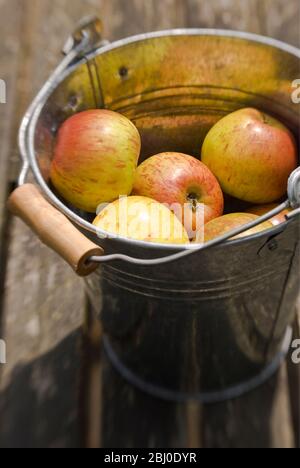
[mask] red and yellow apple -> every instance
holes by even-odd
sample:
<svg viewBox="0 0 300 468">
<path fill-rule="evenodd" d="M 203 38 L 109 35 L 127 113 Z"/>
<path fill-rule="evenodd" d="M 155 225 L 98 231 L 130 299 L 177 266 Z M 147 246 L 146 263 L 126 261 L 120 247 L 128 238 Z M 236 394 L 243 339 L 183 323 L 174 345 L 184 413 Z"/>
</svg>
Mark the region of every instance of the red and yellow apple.
<svg viewBox="0 0 300 468">
<path fill-rule="evenodd" d="M 279 205 L 275 204 L 269 204 L 265 205 L 259 205 L 251 207 L 245 211 L 248 213 L 251 213 L 256 215 L 261 216 L 276 208 Z M 286 217 L 285 216 L 291 211 L 293 211 L 289 208 L 282 210 L 279 214 L 278 214 L 268 220 L 274 225 L 272 226 L 276 226 L 286 221 Z"/>
<path fill-rule="evenodd" d="M 224 203 L 223 194 L 217 179 L 205 165 L 197 159 L 191 156 L 185 154 L 172 152 L 165 152 L 153 156 L 143 162 L 137 169 L 134 181 L 133 194 L 152 198 L 161 203 L 165 204 L 174 212 L 185 227 L 188 233 L 190 238 L 195 237 L 197 230 L 205 223 L 216 217 L 220 216 L 223 212 Z"/>
<path fill-rule="evenodd" d="M 102 230 L 108 233 L 137 240 L 160 243 L 165 243 L 180 244 L 189 243 L 189 239 L 186 230 L 174 214 L 164 205 L 150 198 L 138 196 L 130 196 L 128 197 L 122 197 L 107 205 L 98 215 L 94 221 L 93 224 Z"/>
<path fill-rule="evenodd" d="M 283 196 L 287 189 L 287 183 L 289 175 L 297 167 L 297 155 L 295 139 L 292 134 L 284 125 L 274 118 L 253 108 L 244 108 L 227 115 L 215 124 L 208 133 L 203 143 L 201 159 L 217 177 L 224 192 L 241 200 L 258 204 L 274 202 Z"/>
<path fill-rule="evenodd" d="M 71 117 L 64 122 L 58 133 L 50 174 L 51 180 L 58 193 L 66 200 L 78 208 L 90 212 L 95 212 L 99 204 L 115 200 L 120 195 L 129 195 L 132 189 L 134 176 L 140 152 L 141 142 L 139 133 L 133 123 L 124 116 L 112 111 L 96 109 L 82 112 Z"/>
<path fill-rule="evenodd" d="M 258 216 L 253 214 L 247 213 L 231 213 L 222 216 L 211 221 L 204 226 L 204 241 L 207 242 L 232 230 L 241 226 L 249 223 L 259 218 Z M 253 234 L 272 228 L 274 226 L 269 221 L 265 221 L 267 222 L 262 223 L 255 227 L 250 229 L 234 237 L 234 239 L 252 235 Z"/>
</svg>

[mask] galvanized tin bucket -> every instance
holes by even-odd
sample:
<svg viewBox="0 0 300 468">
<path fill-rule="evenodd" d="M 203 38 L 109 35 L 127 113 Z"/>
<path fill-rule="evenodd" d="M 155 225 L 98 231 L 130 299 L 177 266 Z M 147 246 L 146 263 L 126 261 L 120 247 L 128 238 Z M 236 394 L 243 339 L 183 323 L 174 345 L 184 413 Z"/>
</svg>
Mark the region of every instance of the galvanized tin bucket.
<svg viewBox="0 0 300 468">
<path fill-rule="evenodd" d="M 179 151 L 197 156 L 203 140 L 209 128 L 224 115 L 241 107 L 252 106 L 277 116 L 299 137 L 299 112 L 291 97 L 293 80 L 299 77 L 300 51 L 280 42 L 254 35 L 220 30 L 175 30 L 142 35 L 111 44 L 104 43 L 100 36 L 100 23 L 92 21 L 81 27 L 67 44 L 66 57 L 39 94 L 24 118 L 20 132 L 20 147 L 24 165 L 20 180 L 22 186 L 30 166 L 42 190 L 52 203 L 77 226 L 76 233 L 83 238 L 78 229 L 93 242 L 80 260 L 83 275 L 95 269 L 97 261 L 103 266 L 86 278 L 90 298 L 102 320 L 105 332 L 104 345 L 110 359 L 121 374 L 140 388 L 162 398 L 180 400 L 191 398 L 209 402 L 235 397 L 260 384 L 276 370 L 290 344 L 291 334 L 289 326 L 294 316 L 294 307 L 299 289 L 299 171 L 295 172 L 290 179 L 288 193 L 290 199 L 280 207 L 291 205 L 295 208 L 285 223 L 275 228 L 241 240 L 227 241 L 237 230 L 201 248 L 152 244 L 121 238 L 99 238 L 88 215 L 66 205 L 53 191 L 48 181 L 48 171 L 56 130 L 69 115 L 89 108 L 104 107 L 123 113 L 135 123 L 142 135 L 143 159 L 162 151 Z M 34 216 L 24 215 L 13 200 L 11 204 L 13 211 L 20 215 L 53 247 L 55 232 L 50 240 L 42 236 Z M 75 228 L 68 224 L 69 240 L 73 238 Z M 56 250 L 63 253 L 63 239 Z M 271 217 L 271 213 L 261 218 L 259 222 Z M 91 263 L 85 262 L 92 254 Z"/>
</svg>

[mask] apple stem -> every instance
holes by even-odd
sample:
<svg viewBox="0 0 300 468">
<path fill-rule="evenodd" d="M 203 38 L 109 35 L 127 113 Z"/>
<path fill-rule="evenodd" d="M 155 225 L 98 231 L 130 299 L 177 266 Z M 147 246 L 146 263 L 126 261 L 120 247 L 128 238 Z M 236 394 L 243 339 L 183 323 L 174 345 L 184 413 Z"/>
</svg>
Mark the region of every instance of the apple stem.
<svg viewBox="0 0 300 468">
<path fill-rule="evenodd" d="M 196 194 L 192 192 L 187 195 L 187 200 L 191 203 L 193 212 L 196 212 L 198 201 L 197 195 Z"/>
</svg>

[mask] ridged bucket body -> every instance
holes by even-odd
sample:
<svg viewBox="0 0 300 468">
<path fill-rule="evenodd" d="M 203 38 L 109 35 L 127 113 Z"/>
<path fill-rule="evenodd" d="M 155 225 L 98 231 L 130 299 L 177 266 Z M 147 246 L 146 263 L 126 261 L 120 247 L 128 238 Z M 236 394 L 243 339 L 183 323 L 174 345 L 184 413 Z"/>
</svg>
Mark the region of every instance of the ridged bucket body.
<svg viewBox="0 0 300 468">
<path fill-rule="evenodd" d="M 122 262 L 106 264 L 87 280 L 90 297 L 102 318 L 105 331 L 105 347 L 113 362 L 123 375 L 146 390 L 167 398 L 184 398 L 191 395 L 207 401 L 232 396 L 250 389 L 271 373 L 285 344 L 286 331 L 293 318 L 299 283 L 298 261 L 299 223 L 297 219 L 285 223 L 267 233 L 261 233 L 249 238 L 229 242 L 169 264 L 143 267 Z M 299 137 L 299 109 L 292 100 L 293 80 L 299 77 L 300 58 L 298 50 L 280 43 L 255 36 L 219 31 L 189 30 L 158 33 L 133 38 L 106 46 L 70 67 L 57 86 L 42 109 L 36 126 L 35 149 L 40 170 L 47 182 L 56 129 L 69 116 L 84 109 L 104 107 L 123 113 L 135 123 L 142 136 L 142 160 L 160 151 L 179 151 L 199 157 L 202 142 L 210 127 L 226 114 L 242 107 L 256 107 L 277 117 Z M 106 253 L 115 252 L 128 253 L 135 257 L 152 258 L 167 255 L 176 248 L 121 239 L 99 239 L 95 234 L 85 231 L 94 241 L 103 245 Z M 91 221 L 90 215 L 72 210 L 77 214 Z"/>
</svg>

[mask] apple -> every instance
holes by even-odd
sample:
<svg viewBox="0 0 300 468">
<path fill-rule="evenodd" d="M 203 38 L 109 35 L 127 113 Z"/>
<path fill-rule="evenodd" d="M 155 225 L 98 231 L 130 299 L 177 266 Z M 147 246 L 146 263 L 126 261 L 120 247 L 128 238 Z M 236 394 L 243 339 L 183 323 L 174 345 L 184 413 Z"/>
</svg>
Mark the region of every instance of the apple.
<svg viewBox="0 0 300 468">
<path fill-rule="evenodd" d="M 188 235 L 184 227 L 173 213 L 164 205 L 150 198 L 138 196 L 131 196 L 127 197 L 122 197 L 109 204 L 104 208 L 100 212 L 92 224 L 109 233 L 137 240 L 161 243 L 167 243 L 178 244 L 189 243 Z"/>
<path fill-rule="evenodd" d="M 286 193 L 289 174 L 297 167 L 297 155 L 295 139 L 292 134 L 284 125 L 274 118 L 253 108 L 244 108 L 227 115 L 216 123 L 207 134 L 202 147 L 201 159 L 217 177 L 224 192 L 243 201 L 260 204 L 273 202 L 279 199 Z"/>
<path fill-rule="evenodd" d="M 245 211 L 248 213 L 251 213 L 256 215 L 261 216 L 276 208 L 279 204 L 268 204 L 266 205 L 260 205 L 251 207 Z M 272 226 L 276 226 L 286 221 L 286 217 L 285 217 L 288 213 L 292 211 L 292 209 L 291 208 L 287 208 L 282 211 L 278 214 L 268 220 L 274 225 Z"/>
<path fill-rule="evenodd" d="M 98 205 L 104 202 L 114 201 L 120 195 L 129 195 L 132 189 L 134 174 L 137 166 L 141 145 L 140 135 L 133 123 L 124 116 L 112 111 L 100 109 L 86 111 L 76 114 L 65 121 L 58 131 L 57 139 L 50 171 L 51 180 L 58 193 L 66 200 L 79 209 L 95 213 Z"/>
<path fill-rule="evenodd" d="M 223 213 L 224 204 L 223 193 L 217 180 L 211 172 L 202 162 L 195 158 L 186 154 L 171 152 L 165 152 L 153 156 L 144 161 L 137 169 L 134 180 L 133 190 L 133 194 L 152 198 L 161 203 L 165 204 L 174 212 L 185 227 L 191 239 L 196 236 L 196 231 L 205 223 L 219 216 Z"/>
<path fill-rule="evenodd" d="M 229 231 L 238 227 L 249 223 L 259 218 L 258 216 L 253 214 L 247 213 L 231 213 L 222 216 L 211 221 L 204 226 L 204 241 L 207 242 L 215 238 L 224 234 Z M 273 227 L 272 222 L 267 221 L 234 237 L 234 239 L 243 237 L 251 235 Z"/>
</svg>

